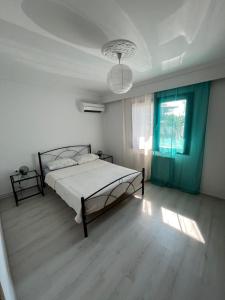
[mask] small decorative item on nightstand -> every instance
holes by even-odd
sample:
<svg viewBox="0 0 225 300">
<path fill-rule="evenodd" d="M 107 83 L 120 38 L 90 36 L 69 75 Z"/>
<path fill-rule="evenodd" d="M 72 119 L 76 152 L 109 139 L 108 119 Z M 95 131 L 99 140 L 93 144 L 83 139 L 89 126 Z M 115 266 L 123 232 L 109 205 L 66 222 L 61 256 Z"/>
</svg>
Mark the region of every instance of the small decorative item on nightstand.
<svg viewBox="0 0 225 300">
<path fill-rule="evenodd" d="M 99 155 L 99 151 L 96 153 L 99 157 L 99 159 L 108 161 L 112 163 L 113 163 L 113 156 L 111 155 L 106 154 L 102 153 L 102 152 L 101 150 L 101 155 Z"/>
<path fill-rule="evenodd" d="M 41 177 L 36 170 L 31 170 L 33 171 L 29 171 L 24 175 L 22 174 L 17 172 L 14 174 L 10 176 L 12 187 L 16 204 L 16 206 L 18 206 L 18 202 L 36 195 L 41 194 L 44 196 L 43 184 L 42 183 Z"/>
<path fill-rule="evenodd" d="M 20 174 L 23 175 L 27 175 L 28 171 L 29 173 L 29 168 L 26 166 L 21 166 L 19 169 Z"/>
<path fill-rule="evenodd" d="M 96 154 L 100 157 L 104 154 L 103 153 L 101 150 L 98 150 Z"/>
</svg>

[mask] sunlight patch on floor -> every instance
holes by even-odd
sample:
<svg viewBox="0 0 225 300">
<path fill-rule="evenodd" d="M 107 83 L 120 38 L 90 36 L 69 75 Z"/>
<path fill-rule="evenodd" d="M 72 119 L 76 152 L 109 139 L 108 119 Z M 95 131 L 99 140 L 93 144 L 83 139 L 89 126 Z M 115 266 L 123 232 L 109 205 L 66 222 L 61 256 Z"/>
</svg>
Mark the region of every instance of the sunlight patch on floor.
<svg viewBox="0 0 225 300">
<path fill-rule="evenodd" d="M 143 200 L 142 205 L 142 209 L 143 213 L 150 216 L 152 215 L 152 211 L 151 202 L 144 199 Z"/>
<path fill-rule="evenodd" d="M 176 213 L 163 207 L 161 207 L 163 222 L 185 234 L 198 241 L 204 244 L 205 244 L 205 241 L 201 233 L 197 224 L 194 220 L 191 219 Z"/>
<path fill-rule="evenodd" d="M 138 199 L 142 199 L 142 212 L 147 215 L 151 216 L 152 214 L 152 209 L 151 202 L 147 200 L 143 199 L 143 197 L 138 195 L 134 195 L 134 197 Z"/>
</svg>

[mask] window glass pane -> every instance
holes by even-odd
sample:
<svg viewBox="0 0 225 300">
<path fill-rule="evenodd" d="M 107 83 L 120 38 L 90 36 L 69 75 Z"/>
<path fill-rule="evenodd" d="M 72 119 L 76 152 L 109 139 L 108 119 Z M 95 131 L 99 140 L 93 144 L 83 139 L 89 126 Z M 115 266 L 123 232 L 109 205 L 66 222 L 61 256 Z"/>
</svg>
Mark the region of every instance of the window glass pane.
<svg viewBox="0 0 225 300">
<path fill-rule="evenodd" d="M 186 109 L 186 105 L 187 99 L 182 99 L 180 100 L 168 101 L 160 103 L 160 119 L 159 142 L 159 152 L 165 152 L 184 153 L 185 130 L 184 132 L 185 123 Z"/>
</svg>

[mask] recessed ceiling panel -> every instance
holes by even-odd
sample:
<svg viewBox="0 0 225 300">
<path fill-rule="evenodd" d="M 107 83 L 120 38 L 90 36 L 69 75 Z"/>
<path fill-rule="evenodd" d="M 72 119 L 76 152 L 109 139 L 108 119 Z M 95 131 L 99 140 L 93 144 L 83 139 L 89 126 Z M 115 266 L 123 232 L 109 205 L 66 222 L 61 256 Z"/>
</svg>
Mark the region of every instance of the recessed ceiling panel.
<svg viewBox="0 0 225 300">
<path fill-rule="evenodd" d="M 54 35 L 60 38 L 76 45 L 79 45 L 90 48 L 95 48 L 99 49 L 103 43 L 107 41 L 107 37 L 100 28 L 90 21 L 70 10 L 65 6 L 57 3 L 50 0 L 23 0 L 21 7 L 27 16 L 34 22 L 39 26 Z"/>
</svg>

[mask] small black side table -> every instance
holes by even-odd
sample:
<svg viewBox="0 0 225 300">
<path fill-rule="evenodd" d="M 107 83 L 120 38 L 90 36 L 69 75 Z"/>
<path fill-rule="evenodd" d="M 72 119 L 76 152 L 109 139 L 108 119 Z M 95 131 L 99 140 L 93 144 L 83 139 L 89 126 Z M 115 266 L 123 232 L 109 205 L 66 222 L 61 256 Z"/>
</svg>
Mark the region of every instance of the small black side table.
<svg viewBox="0 0 225 300">
<path fill-rule="evenodd" d="M 39 194 L 42 194 L 44 197 L 44 192 L 41 177 L 36 170 L 32 170 L 27 173 L 27 175 L 22 175 L 19 173 L 10 176 L 10 178 L 11 182 L 15 200 L 16 204 L 18 207 L 18 203 L 23 200 Z"/>
<path fill-rule="evenodd" d="M 113 156 L 111 155 L 106 154 L 102 154 L 103 155 L 99 156 L 99 159 L 109 161 L 112 163 L 113 163 Z M 98 155 L 97 152 L 96 155 Z"/>
</svg>

